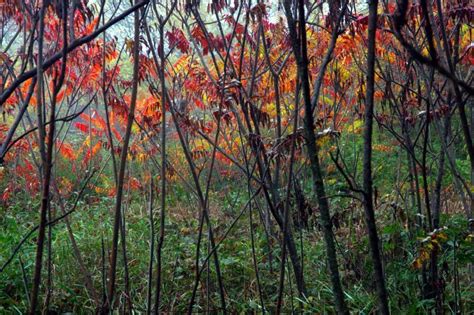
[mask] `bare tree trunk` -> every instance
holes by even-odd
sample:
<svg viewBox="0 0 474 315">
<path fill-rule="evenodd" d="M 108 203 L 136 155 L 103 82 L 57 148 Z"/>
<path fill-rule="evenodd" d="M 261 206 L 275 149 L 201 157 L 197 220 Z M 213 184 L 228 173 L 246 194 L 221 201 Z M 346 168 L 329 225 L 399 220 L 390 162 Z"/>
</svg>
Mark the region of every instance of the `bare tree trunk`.
<svg viewBox="0 0 474 315">
<path fill-rule="evenodd" d="M 474 232 L 474 224 L 473 220 L 474 220 L 473 216 L 474 210 L 474 198 L 472 192 L 471 194 L 470 203 L 470 207 L 471 208 L 467 209 L 468 213 L 467 217 L 468 221 L 469 230 L 471 234 Z M 471 127 L 470 131 L 471 135 L 471 139 L 474 138 L 474 108 L 473 103 L 471 98 L 469 105 L 471 112 Z M 470 284 L 474 284 L 474 263 L 470 263 L 468 267 L 469 268 Z M 473 185 L 474 183 L 474 169 L 472 161 L 473 157 L 471 156 L 470 155 L 471 163 L 471 185 Z"/>
<path fill-rule="evenodd" d="M 39 289 L 41 280 L 42 260 L 44 244 L 46 221 L 49 193 L 44 188 L 46 180 L 44 180 L 42 184 L 42 196 L 40 212 L 40 219 L 36 253 L 35 265 L 30 302 L 30 308 L 29 313 L 34 314 L 37 308 Z M 38 79 L 36 95 L 37 99 L 38 131 L 38 138 L 40 150 L 40 157 L 43 162 L 42 164 L 45 166 L 44 146 L 44 130 L 42 110 L 43 104 L 42 99 L 43 83 L 43 70 L 42 72 L 43 55 L 44 18 L 45 12 L 44 4 L 40 9 L 39 18 L 38 47 L 37 68 L 37 81 Z M 43 173 L 45 169 L 39 171 Z M 39 178 L 43 178 L 42 173 Z"/>
<path fill-rule="evenodd" d="M 164 36 L 164 24 L 160 21 L 159 33 L 160 35 L 159 55 L 160 61 L 160 70 L 161 96 L 161 172 L 161 203 L 160 226 L 160 230 L 157 245 L 157 283 L 155 307 L 155 314 L 158 314 L 160 305 L 160 300 L 162 280 L 162 249 L 164 240 L 166 197 L 166 122 L 166 94 L 165 73 Z"/>
<path fill-rule="evenodd" d="M 279 290 L 277 304 L 277 314 L 280 314 L 281 310 L 281 306 L 283 298 L 284 284 L 285 275 L 286 253 L 287 246 L 285 244 L 285 237 L 290 229 L 289 224 L 290 219 L 289 218 L 290 206 L 291 190 L 293 179 L 293 171 L 295 155 L 295 141 L 293 140 L 291 144 L 289 166 L 289 170 L 287 187 L 286 196 L 284 207 L 283 220 L 283 226 L 282 230 L 283 236 L 281 242 L 282 252 L 281 256 L 280 275 Z M 298 103 L 296 102 L 295 108 L 294 126 L 293 124 L 294 129 L 292 130 L 296 130 L 297 124 Z"/>
<path fill-rule="evenodd" d="M 438 174 L 436 179 L 433 193 L 432 210 L 433 230 L 439 229 L 441 206 L 441 197 L 442 181 L 444 176 L 445 168 L 445 151 L 441 149 L 439 160 L 438 170 Z M 444 289 L 439 280 L 438 263 L 438 250 L 435 248 L 431 254 L 431 259 L 430 266 L 431 264 L 432 285 L 435 289 L 436 297 L 436 310 L 437 314 L 443 314 L 443 289 Z M 442 137 L 441 141 L 445 141 L 447 136 L 447 130 L 446 125 Z"/>
<path fill-rule="evenodd" d="M 102 312 L 106 313 L 113 307 L 112 303 L 114 298 L 115 290 L 116 272 L 118 245 L 118 239 L 121 226 L 121 220 L 123 189 L 128 150 L 131 134 L 131 130 L 134 120 L 134 113 L 137 101 L 138 83 L 139 53 L 139 49 L 140 45 L 139 40 L 139 12 L 137 9 L 134 13 L 134 35 L 133 58 L 133 73 L 132 86 L 131 101 L 128 115 L 126 131 L 124 138 L 124 142 L 121 153 L 119 172 L 117 180 L 117 192 L 114 213 L 115 211 L 113 230 L 112 249 L 110 259 L 109 273 L 108 294 L 107 300 L 103 308 Z"/>
<path fill-rule="evenodd" d="M 148 266 L 147 287 L 147 295 L 146 314 L 149 315 L 151 314 L 152 306 L 151 308 L 152 302 L 153 274 L 154 248 L 155 235 L 154 224 L 153 212 L 154 194 L 153 192 L 154 188 L 153 178 L 151 175 L 150 182 L 149 195 L 148 206 L 150 229 L 150 239 L 149 262 Z"/>
<path fill-rule="evenodd" d="M 304 121 L 306 137 L 307 151 L 308 156 L 313 179 L 313 189 L 317 196 L 321 216 L 321 220 L 328 258 L 328 262 L 333 290 L 336 309 L 339 314 L 349 314 L 346 306 L 338 268 L 337 256 L 331 222 L 330 215 L 329 205 L 325 190 L 322 171 L 319 160 L 319 150 L 316 144 L 316 137 L 314 129 L 314 123 L 310 90 L 308 66 L 307 46 L 304 1 L 300 0 L 298 2 L 299 25 L 299 38 L 297 35 L 296 28 L 296 24 L 292 17 L 291 6 L 291 1 L 285 1 L 285 9 L 290 31 L 290 35 L 292 38 L 293 49 L 297 62 L 298 70 L 302 86 L 303 96 L 305 111 L 305 117 Z M 336 25 L 335 33 L 340 25 Z M 301 41 L 297 42 L 297 37 Z"/>
<path fill-rule="evenodd" d="M 374 268 L 374 273 L 379 303 L 379 311 L 383 314 L 389 314 L 388 297 L 385 282 L 382 257 L 379 247 L 379 241 L 374 213 L 372 171 L 371 165 L 372 159 L 372 139 L 373 127 L 374 105 L 375 64 L 376 55 L 375 54 L 378 0 L 370 0 L 369 4 L 368 45 L 367 68 L 367 74 L 365 108 L 365 120 L 363 138 L 364 138 L 363 161 L 363 186 L 364 192 L 363 196 L 365 215 L 370 247 Z"/>
<path fill-rule="evenodd" d="M 66 67 L 67 49 L 67 15 L 63 7 L 63 23 L 62 27 L 63 35 L 63 47 L 61 52 L 62 62 L 61 69 L 58 77 L 55 77 L 53 87 L 49 120 L 51 122 L 48 130 L 47 139 L 45 139 L 45 135 L 46 131 L 44 121 L 44 116 L 46 109 L 43 99 L 44 84 L 43 77 L 43 47 L 44 25 L 45 5 L 43 4 L 40 10 L 40 30 L 38 34 L 39 42 L 38 52 L 37 75 L 38 84 L 37 89 L 38 130 L 39 132 L 39 144 L 41 153 L 43 182 L 42 183 L 42 188 L 39 229 L 38 234 L 34 274 L 33 285 L 31 293 L 29 314 L 34 314 L 37 307 L 41 281 L 42 262 L 47 221 L 47 215 L 50 204 L 50 189 L 52 169 L 52 162 L 54 149 L 56 98 L 64 81 Z M 46 151 L 45 148 L 45 140 L 47 140 Z"/>
</svg>

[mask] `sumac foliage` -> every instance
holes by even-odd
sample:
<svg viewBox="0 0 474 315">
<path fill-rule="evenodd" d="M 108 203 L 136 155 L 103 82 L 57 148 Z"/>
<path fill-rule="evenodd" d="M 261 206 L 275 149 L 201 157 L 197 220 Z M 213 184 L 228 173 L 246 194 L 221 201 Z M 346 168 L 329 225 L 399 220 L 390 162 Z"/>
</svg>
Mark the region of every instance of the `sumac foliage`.
<svg viewBox="0 0 474 315">
<path fill-rule="evenodd" d="M 0 0 L 0 312 L 151 313 L 399 313 L 469 314 L 473 309 L 474 116 L 472 4 L 466 0 L 364 1 L 328 0 L 236 1 L 135 0 L 131 3 L 112 1 Z"/>
</svg>

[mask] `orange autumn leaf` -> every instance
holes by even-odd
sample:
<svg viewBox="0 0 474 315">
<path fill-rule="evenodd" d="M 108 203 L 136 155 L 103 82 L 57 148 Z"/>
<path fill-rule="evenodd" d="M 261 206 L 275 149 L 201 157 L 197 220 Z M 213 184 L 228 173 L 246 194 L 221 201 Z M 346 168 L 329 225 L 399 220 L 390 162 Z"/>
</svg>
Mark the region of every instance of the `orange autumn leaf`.
<svg viewBox="0 0 474 315">
<path fill-rule="evenodd" d="M 59 147 L 59 151 L 61 155 L 65 158 L 69 160 L 73 160 L 76 158 L 76 154 L 73 148 L 70 144 L 64 142 L 62 143 L 58 143 L 57 146 Z"/>
</svg>

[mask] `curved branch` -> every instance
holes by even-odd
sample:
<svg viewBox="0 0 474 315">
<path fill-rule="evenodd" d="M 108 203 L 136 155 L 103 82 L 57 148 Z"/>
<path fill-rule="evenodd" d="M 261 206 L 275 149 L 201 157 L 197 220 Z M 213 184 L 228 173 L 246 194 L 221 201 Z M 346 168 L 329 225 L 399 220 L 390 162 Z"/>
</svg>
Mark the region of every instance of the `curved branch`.
<svg viewBox="0 0 474 315">
<path fill-rule="evenodd" d="M 73 41 L 70 45 L 65 48 L 66 52 L 69 53 L 81 46 L 93 40 L 103 32 L 125 18 L 129 15 L 147 4 L 150 0 L 144 0 L 124 11 L 123 13 L 112 19 L 107 23 L 97 29 L 97 30 L 90 34 Z M 16 80 L 12 82 L 10 86 L 4 90 L 0 96 L 0 108 L 10 96 L 21 84 L 27 80 L 36 76 L 37 72 L 37 67 L 36 67 L 28 71 L 22 73 Z M 62 58 L 64 52 L 60 51 L 48 59 L 44 61 L 42 68 L 43 71 L 45 71 Z"/>
</svg>

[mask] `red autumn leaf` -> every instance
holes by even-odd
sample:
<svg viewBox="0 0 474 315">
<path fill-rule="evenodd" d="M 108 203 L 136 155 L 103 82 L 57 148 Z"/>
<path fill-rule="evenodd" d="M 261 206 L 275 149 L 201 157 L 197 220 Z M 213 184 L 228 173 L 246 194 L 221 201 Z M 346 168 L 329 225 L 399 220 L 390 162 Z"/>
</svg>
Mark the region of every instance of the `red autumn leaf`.
<svg viewBox="0 0 474 315">
<path fill-rule="evenodd" d="M 166 34 L 169 41 L 169 45 L 172 47 L 176 46 L 182 53 L 188 53 L 190 49 L 190 47 L 189 43 L 184 34 L 181 30 L 175 27 L 173 27 L 172 31 L 168 31 Z"/>
<path fill-rule="evenodd" d="M 81 131 L 85 133 L 88 133 L 89 129 L 89 126 L 86 124 L 80 122 L 76 122 L 75 124 L 74 122 L 74 126 Z"/>
</svg>

